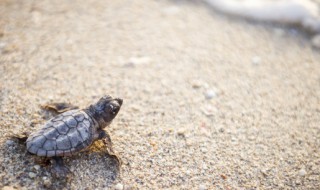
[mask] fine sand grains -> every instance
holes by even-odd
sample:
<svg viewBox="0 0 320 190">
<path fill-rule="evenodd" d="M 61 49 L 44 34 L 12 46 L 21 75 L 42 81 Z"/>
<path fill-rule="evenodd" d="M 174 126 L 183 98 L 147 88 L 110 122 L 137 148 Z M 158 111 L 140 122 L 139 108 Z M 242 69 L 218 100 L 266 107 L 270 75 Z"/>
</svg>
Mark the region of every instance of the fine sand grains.
<svg viewBox="0 0 320 190">
<path fill-rule="evenodd" d="M 320 189 L 320 61 L 319 51 L 312 49 L 311 44 L 303 35 L 292 29 L 267 26 L 226 17 L 216 13 L 204 4 L 191 1 L 131 1 L 127 0 L 109 1 L 88 0 L 84 1 L 12 1 L 0 1 L 0 188 L 13 189 L 162 189 Z M 67 158 L 65 162 L 73 174 L 69 179 L 57 180 L 51 176 L 49 167 L 42 164 L 39 159 L 25 153 L 25 147 L 8 138 L 11 134 L 38 130 L 47 118 L 39 106 L 53 102 L 68 102 L 83 108 L 105 94 L 109 94 L 125 99 L 120 113 L 108 129 L 116 151 L 123 162 L 120 172 L 114 167 L 113 160 L 101 151 L 94 150 Z"/>
</svg>

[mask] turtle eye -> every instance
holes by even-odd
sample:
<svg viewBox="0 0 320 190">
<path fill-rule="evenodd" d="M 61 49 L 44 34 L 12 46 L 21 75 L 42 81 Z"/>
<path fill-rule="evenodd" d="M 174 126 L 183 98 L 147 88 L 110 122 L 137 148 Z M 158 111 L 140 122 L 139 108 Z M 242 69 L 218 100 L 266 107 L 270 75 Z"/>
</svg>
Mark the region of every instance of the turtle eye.
<svg viewBox="0 0 320 190">
<path fill-rule="evenodd" d="M 112 112 L 114 107 L 112 107 L 114 106 L 110 104 L 109 107 L 109 111 Z"/>
<path fill-rule="evenodd" d="M 116 115 L 116 111 L 113 105 L 110 104 L 109 107 L 109 112 L 114 115 L 115 113 Z"/>
</svg>

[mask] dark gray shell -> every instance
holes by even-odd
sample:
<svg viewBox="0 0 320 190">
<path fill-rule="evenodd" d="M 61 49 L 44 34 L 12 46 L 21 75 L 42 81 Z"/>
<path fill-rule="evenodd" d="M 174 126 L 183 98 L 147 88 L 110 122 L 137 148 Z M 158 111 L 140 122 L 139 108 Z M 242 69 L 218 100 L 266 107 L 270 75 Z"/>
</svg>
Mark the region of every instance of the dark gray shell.
<svg viewBox="0 0 320 190">
<path fill-rule="evenodd" d="M 84 111 L 80 110 L 72 110 L 58 115 L 47 122 L 43 128 L 29 136 L 26 142 L 28 151 L 39 156 L 51 157 L 56 156 L 68 156 L 80 151 L 88 147 L 93 143 L 96 130 L 96 124 Z"/>
</svg>

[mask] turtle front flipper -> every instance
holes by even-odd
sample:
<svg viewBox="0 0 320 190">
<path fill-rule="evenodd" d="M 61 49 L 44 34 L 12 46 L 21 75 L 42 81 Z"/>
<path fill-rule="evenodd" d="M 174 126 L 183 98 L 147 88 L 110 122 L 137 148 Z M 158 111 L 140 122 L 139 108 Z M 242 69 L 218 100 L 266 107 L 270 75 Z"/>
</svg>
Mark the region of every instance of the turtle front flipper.
<svg viewBox="0 0 320 190">
<path fill-rule="evenodd" d="M 71 110 L 80 108 L 77 106 L 75 106 L 69 103 L 65 103 L 63 102 L 61 103 L 54 103 L 46 104 L 41 106 L 42 109 L 55 112 L 56 114 L 65 112 Z"/>
<path fill-rule="evenodd" d="M 102 130 L 99 133 L 99 139 L 101 139 L 102 140 L 104 144 L 108 154 L 109 154 L 109 156 L 114 158 L 118 162 L 118 166 L 121 166 L 122 162 L 118 155 L 114 152 L 112 145 L 111 137 L 110 136 L 106 131 Z"/>
<path fill-rule="evenodd" d="M 53 164 L 52 167 L 51 171 L 54 177 L 55 176 L 57 178 L 62 178 L 66 177 L 69 173 L 71 173 L 69 169 L 69 168 L 64 165 L 62 157 L 52 157 Z"/>
</svg>

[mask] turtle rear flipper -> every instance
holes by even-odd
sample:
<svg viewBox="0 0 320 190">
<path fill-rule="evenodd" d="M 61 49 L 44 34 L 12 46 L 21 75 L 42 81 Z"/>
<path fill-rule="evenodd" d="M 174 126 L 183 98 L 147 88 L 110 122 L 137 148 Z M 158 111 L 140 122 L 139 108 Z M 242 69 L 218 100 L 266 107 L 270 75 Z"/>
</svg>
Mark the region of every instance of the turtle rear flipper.
<svg viewBox="0 0 320 190">
<path fill-rule="evenodd" d="M 61 157 L 52 157 L 52 160 L 53 164 L 51 170 L 52 175 L 57 178 L 64 178 L 68 176 L 68 174 L 71 174 L 71 172 L 69 168 L 64 165 L 63 160 Z"/>
<path fill-rule="evenodd" d="M 19 141 L 17 142 L 20 144 L 25 144 L 28 137 L 29 137 L 30 133 L 31 132 L 25 132 L 27 131 L 23 132 L 19 134 L 12 134 L 9 136 L 11 139 L 15 139 Z"/>
<path fill-rule="evenodd" d="M 56 114 L 65 112 L 71 110 L 80 108 L 77 106 L 75 106 L 69 103 L 59 102 L 61 103 L 54 103 L 46 104 L 41 106 L 42 109 L 55 112 Z"/>
</svg>

